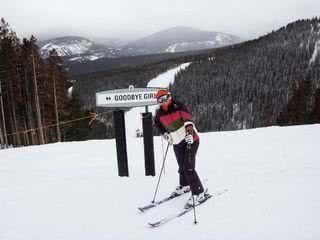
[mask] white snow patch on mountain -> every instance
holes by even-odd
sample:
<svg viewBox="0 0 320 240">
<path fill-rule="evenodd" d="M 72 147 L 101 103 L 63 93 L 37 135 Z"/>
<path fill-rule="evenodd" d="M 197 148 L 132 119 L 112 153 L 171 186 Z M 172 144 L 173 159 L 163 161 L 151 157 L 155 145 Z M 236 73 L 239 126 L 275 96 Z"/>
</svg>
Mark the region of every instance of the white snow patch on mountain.
<svg viewBox="0 0 320 240">
<path fill-rule="evenodd" d="M 179 43 L 176 43 L 171 45 L 164 51 L 168 52 L 172 52 L 170 53 L 176 52 L 176 48 L 178 44 Z"/>
<path fill-rule="evenodd" d="M 216 38 L 217 41 L 221 44 L 223 44 L 227 42 L 232 41 L 232 38 L 229 36 L 225 34 L 219 33 Z"/>
<path fill-rule="evenodd" d="M 58 51 L 59 56 L 63 56 L 81 54 L 86 53 L 90 48 L 92 45 L 93 44 L 89 41 L 83 40 L 75 40 L 70 43 L 66 44 L 61 44 L 57 45 L 55 44 L 49 43 L 45 45 L 41 48 L 41 52 L 44 54 L 47 53 L 53 49 L 56 49 L 57 53 Z"/>
<path fill-rule="evenodd" d="M 73 91 L 73 87 L 74 86 L 68 88 L 68 97 L 71 98 L 72 98 Z"/>
<path fill-rule="evenodd" d="M 193 46 L 193 48 L 197 49 L 197 47 L 205 48 L 209 48 L 214 47 L 217 45 L 218 41 L 199 41 L 197 42 L 186 42 L 176 43 L 169 46 L 165 51 L 168 52 L 175 52 L 179 51 L 179 48 L 184 48 Z"/>
<path fill-rule="evenodd" d="M 88 55 L 79 56 L 75 57 L 69 59 L 69 61 L 80 61 L 78 62 L 85 61 L 94 61 L 101 58 L 106 57 L 106 54 L 101 52 L 99 53 L 95 53 Z M 111 57 L 110 55 L 109 57 Z"/>
<path fill-rule="evenodd" d="M 226 34 L 218 33 L 215 39 L 211 40 L 204 41 L 184 42 L 175 43 L 169 46 L 165 51 L 168 52 L 175 52 L 190 48 L 191 49 L 200 49 L 211 48 L 228 45 L 229 44 L 232 42 L 232 38 Z"/>
<path fill-rule="evenodd" d="M 313 53 L 311 58 L 309 62 L 309 66 L 310 65 L 315 62 L 316 59 L 319 54 L 320 50 L 320 40 L 319 40 L 315 42 L 315 45 Z"/>
<path fill-rule="evenodd" d="M 311 26 L 310 33 L 313 33 L 314 29 L 314 28 L 312 24 L 309 25 Z"/>
</svg>

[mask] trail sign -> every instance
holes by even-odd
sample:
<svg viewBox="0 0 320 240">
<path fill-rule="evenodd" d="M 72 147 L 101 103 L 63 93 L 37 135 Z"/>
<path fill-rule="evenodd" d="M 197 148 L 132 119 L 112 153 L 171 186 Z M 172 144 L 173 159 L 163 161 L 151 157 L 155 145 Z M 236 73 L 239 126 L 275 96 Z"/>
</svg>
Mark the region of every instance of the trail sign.
<svg viewBox="0 0 320 240">
<path fill-rule="evenodd" d="M 157 91 L 162 88 L 135 88 L 132 86 L 130 86 L 129 89 L 119 89 L 100 92 L 96 92 L 96 106 L 102 107 L 119 108 L 124 108 L 139 107 L 153 105 L 157 105 L 156 96 Z"/>
<path fill-rule="evenodd" d="M 128 89 L 121 89 L 105 91 L 96 93 L 96 106 L 110 108 L 114 108 L 113 113 L 115 131 L 116 143 L 118 166 L 118 176 L 129 176 L 128 166 L 126 138 L 125 115 L 125 110 L 129 108 L 138 107 L 146 107 L 146 113 L 142 114 L 145 160 L 145 176 L 155 176 L 154 152 L 153 141 L 152 118 L 152 113 L 148 111 L 148 106 L 157 104 L 156 94 L 159 90 L 165 88 L 135 88 L 131 85 Z"/>
</svg>

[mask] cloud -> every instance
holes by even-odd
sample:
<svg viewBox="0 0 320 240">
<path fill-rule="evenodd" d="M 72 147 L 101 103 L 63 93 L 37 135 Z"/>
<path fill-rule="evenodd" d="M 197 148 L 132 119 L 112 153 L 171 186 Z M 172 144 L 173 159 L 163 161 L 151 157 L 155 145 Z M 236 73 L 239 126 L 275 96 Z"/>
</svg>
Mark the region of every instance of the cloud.
<svg viewBox="0 0 320 240">
<path fill-rule="evenodd" d="M 145 34 L 149 34 L 167 28 L 175 26 L 189 26 L 205 30 L 218 31 L 235 34 L 243 37 L 252 38 L 271 31 L 298 19 L 305 18 L 310 18 L 317 15 L 320 8 L 320 1 L 306 0 L 271 0 L 267 1 L 247 0 L 240 1 L 236 0 L 199 0 L 195 1 L 173 0 L 152 1 L 148 0 L 121 0 L 107 1 L 93 0 L 89 1 L 79 0 L 57 0 L 53 1 L 45 0 L 32 0 L 24 3 L 19 0 L 1 0 L 1 12 L 8 22 L 14 27 L 17 32 L 26 34 L 37 33 L 60 34 L 60 32 L 69 32 L 73 35 L 77 33 L 94 36 L 117 37 L 126 36 L 137 37 Z"/>
</svg>

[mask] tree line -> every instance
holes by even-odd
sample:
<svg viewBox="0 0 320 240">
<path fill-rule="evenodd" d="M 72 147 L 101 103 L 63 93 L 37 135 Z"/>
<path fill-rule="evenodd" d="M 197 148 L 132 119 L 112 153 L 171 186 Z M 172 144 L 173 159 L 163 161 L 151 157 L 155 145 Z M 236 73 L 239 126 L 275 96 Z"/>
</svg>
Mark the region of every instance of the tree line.
<svg viewBox="0 0 320 240">
<path fill-rule="evenodd" d="M 11 30 L 9 24 L 2 18 L 0 24 L 0 142 L 2 146 L 7 145 L 19 146 L 26 145 L 42 144 L 66 140 L 68 133 L 68 126 L 60 126 L 59 123 L 65 120 L 72 118 L 72 112 L 76 110 L 72 105 L 76 105 L 68 95 L 67 90 L 69 86 L 67 79 L 67 72 L 62 60 L 54 49 L 51 51 L 48 58 L 44 59 L 40 56 L 36 38 L 32 36 L 28 39 L 24 37 L 21 42 L 15 32 Z"/>
<path fill-rule="evenodd" d="M 209 52 L 207 58 L 195 62 L 186 69 L 178 74 L 171 90 L 176 97 L 190 105 L 200 131 L 209 131 L 232 130 L 261 127 L 280 124 L 282 125 L 303 124 L 320 122 L 319 108 L 320 74 L 320 21 L 318 17 L 310 20 L 300 20 L 252 41 Z M 191 90 L 193 94 L 184 94 Z"/>
</svg>

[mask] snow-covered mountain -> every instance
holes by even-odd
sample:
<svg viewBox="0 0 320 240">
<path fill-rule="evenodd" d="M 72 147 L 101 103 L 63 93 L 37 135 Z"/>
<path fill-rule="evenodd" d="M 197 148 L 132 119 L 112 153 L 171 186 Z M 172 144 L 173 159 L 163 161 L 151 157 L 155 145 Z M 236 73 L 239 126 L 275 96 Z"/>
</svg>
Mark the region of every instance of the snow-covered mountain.
<svg viewBox="0 0 320 240">
<path fill-rule="evenodd" d="M 40 52 L 43 57 L 47 57 L 51 49 L 56 49 L 59 55 L 71 61 L 75 60 L 80 61 L 91 60 L 95 60 L 103 57 L 107 57 L 111 58 L 117 56 L 118 49 L 112 46 L 108 46 L 100 44 L 97 44 L 90 40 L 86 38 L 75 36 L 71 36 L 67 37 L 62 37 L 51 39 L 44 41 L 40 42 Z"/>
<path fill-rule="evenodd" d="M 239 37 L 228 34 L 217 32 L 202 31 L 188 27 L 177 27 L 158 32 L 132 42 L 122 45 L 116 43 L 115 40 L 107 42 L 114 42 L 110 45 L 106 44 L 98 44 L 88 39 L 80 37 L 64 37 L 47 40 L 40 43 L 41 54 L 45 57 L 48 56 L 49 51 L 54 48 L 58 51 L 59 55 L 64 57 L 68 60 L 73 61 L 84 61 L 95 60 L 101 58 L 111 58 L 131 56 L 170 52 L 179 52 L 203 49 L 220 47 L 237 43 L 241 41 Z"/>
<path fill-rule="evenodd" d="M 79 54 L 83 54 L 89 52 L 90 50 L 94 45 L 90 40 L 84 38 L 78 37 L 60 37 L 62 38 L 57 38 L 49 40 L 46 41 L 41 43 L 41 53 L 43 56 L 47 56 L 50 50 L 55 49 L 57 49 L 56 50 L 60 56 L 70 56 Z"/>
<path fill-rule="evenodd" d="M 124 47 L 123 51 L 125 51 L 129 54 L 147 54 L 169 52 L 177 52 L 195 50 L 220 47 L 237 43 L 238 43 L 242 40 L 239 37 L 232 35 L 224 33 L 208 31 L 203 31 L 189 27 L 176 27 L 164 30 L 130 43 Z"/>
</svg>

